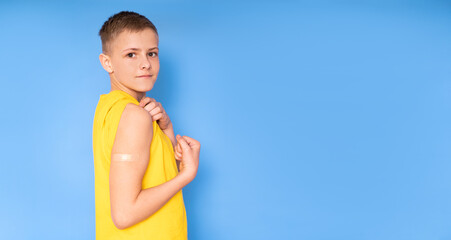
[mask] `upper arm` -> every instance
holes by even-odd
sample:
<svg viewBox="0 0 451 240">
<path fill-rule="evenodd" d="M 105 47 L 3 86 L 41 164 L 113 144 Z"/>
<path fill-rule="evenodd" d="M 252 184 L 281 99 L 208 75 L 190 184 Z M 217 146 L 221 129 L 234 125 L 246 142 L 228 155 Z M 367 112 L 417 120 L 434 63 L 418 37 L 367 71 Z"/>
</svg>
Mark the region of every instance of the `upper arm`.
<svg viewBox="0 0 451 240">
<path fill-rule="evenodd" d="M 128 215 L 130 207 L 133 205 L 142 188 L 142 180 L 148 164 L 150 151 L 150 146 L 153 134 L 152 119 L 149 113 L 144 109 L 136 105 L 129 103 L 124 109 L 119 122 L 111 154 L 131 154 L 131 161 L 111 161 L 109 178 L 111 211 L 114 224 L 120 228 L 120 225 L 126 225 L 125 223 L 130 221 L 131 216 Z"/>
</svg>

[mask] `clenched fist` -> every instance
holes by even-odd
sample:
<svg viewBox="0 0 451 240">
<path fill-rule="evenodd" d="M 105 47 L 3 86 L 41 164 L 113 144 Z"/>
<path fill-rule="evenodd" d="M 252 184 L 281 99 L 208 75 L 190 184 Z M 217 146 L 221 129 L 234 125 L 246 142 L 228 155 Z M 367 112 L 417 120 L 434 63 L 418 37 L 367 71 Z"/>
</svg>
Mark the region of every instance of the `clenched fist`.
<svg viewBox="0 0 451 240">
<path fill-rule="evenodd" d="M 175 148 L 175 158 L 180 161 L 180 174 L 186 176 L 190 183 L 194 179 L 197 174 L 198 167 L 199 163 L 200 143 L 196 140 L 187 136 L 183 136 L 177 135 L 176 137 L 177 141 L 177 145 Z"/>
</svg>

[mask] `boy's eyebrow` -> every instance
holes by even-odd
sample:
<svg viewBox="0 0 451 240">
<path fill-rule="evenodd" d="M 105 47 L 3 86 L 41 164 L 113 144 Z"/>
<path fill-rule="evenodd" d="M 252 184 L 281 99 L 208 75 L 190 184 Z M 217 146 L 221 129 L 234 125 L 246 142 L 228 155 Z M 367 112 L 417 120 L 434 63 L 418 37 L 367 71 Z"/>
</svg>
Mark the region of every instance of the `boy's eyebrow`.
<svg viewBox="0 0 451 240">
<path fill-rule="evenodd" d="M 130 50 L 139 51 L 141 50 L 138 48 L 129 48 L 122 51 L 123 52 Z M 147 49 L 150 50 L 158 49 L 158 47 L 154 47 L 152 48 Z"/>
</svg>

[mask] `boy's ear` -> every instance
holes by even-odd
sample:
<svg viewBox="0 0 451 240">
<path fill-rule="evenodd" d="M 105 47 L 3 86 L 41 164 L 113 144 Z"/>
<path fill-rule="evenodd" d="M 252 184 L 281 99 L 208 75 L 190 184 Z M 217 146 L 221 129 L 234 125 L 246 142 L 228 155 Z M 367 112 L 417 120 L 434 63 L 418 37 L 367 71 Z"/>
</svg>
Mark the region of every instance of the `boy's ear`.
<svg viewBox="0 0 451 240">
<path fill-rule="evenodd" d="M 110 57 L 109 56 L 104 54 L 105 53 L 101 53 L 99 56 L 99 59 L 104 69 L 109 73 L 113 73 L 114 71 L 112 66 Z"/>
</svg>

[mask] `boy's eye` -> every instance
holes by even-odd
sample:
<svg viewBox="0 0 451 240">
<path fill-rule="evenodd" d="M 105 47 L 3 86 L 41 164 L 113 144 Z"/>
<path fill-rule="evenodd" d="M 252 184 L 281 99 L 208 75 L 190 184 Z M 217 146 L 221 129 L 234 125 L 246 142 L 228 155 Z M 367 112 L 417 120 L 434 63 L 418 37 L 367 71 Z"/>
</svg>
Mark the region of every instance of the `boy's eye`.
<svg viewBox="0 0 451 240">
<path fill-rule="evenodd" d="M 155 52 L 151 52 L 150 51 L 149 56 L 154 57 L 158 56 L 157 55 L 157 53 Z"/>
<path fill-rule="evenodd" d="M 128 53 L 127 56 L 129 57 L 133 57 L 134 53 Z"/>
</svg>

